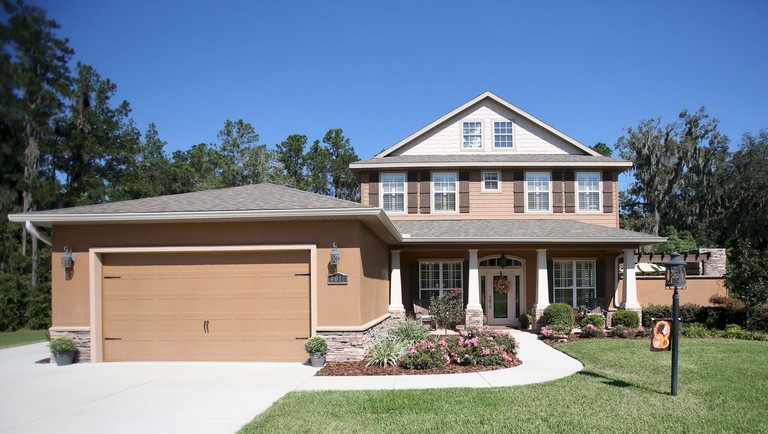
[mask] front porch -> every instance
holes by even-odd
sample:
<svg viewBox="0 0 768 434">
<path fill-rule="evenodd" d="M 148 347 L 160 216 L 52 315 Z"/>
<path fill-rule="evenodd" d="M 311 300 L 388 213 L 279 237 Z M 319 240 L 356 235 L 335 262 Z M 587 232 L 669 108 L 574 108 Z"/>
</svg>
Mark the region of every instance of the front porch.
<svg viewBox="0 0 768 434">
<path fill-rule="evenodd" d="M 616 258 L 623 255 L 633 259 L 633 248 L 624 249 L 602 245 L 580 245 L 524 246 L 511 245 L 475 246 L 469 245 L 464 248 L 453 246 L 413 246 L 400 250 L 391 250 L 390 297 L 389 313 L 395 318 L 403 318 L 418 305 L 426 307 L 430 298 L 457 289 L 461 290 L 466 311 L 465 326 L 491 326 L 520 327 L 519 316 L 525 313 L 532 315 L 534 325 L 552 302 L 564 302 L 576 308 L 583 306 L 608 310 L 619 308 L 640 311 L 633 263 L 623 282 L 621 301 L 617 306 L 614 291 Z"/>
</svg>

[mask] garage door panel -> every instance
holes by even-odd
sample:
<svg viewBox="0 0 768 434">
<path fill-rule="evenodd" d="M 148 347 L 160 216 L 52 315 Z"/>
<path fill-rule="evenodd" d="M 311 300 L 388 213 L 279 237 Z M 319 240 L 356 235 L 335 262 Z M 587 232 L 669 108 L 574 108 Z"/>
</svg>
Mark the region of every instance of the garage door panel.
<svg viewBox="0 0 768 434">
<path fill-rule="evenodd" d="M 309 255 L 307 251 L 286 252 L 246 252 L 235 254 L 160 254 L 138 255 L 122 254 L 106 255 L 103 259 L 103 275 L 113 277 L 103 279 L 103 319 L 104 337 L 121 338 L 104 342 L 104 360 L 306 360 L 302 341 L 295 338 L 309 336 Z M 209 321 L 207 334 L 203 325 L 205 320 Z"/>
</svg>

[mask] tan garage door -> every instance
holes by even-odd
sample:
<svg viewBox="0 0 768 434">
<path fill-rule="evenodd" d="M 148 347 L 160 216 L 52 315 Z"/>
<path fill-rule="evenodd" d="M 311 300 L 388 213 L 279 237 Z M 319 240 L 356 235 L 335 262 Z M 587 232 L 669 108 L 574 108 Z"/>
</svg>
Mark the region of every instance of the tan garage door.
<svg viewBox="0 0 768 434">
<path fill-rule="evenodd" d="M 309 251 L 264 252 L 107 254 L 102 259 L 103 347 L 104 361 L 149 360 L 272 361 L 300 361 L 306 359 L 302 339 L 310 335 L 310 310 Z"/>
</svg>

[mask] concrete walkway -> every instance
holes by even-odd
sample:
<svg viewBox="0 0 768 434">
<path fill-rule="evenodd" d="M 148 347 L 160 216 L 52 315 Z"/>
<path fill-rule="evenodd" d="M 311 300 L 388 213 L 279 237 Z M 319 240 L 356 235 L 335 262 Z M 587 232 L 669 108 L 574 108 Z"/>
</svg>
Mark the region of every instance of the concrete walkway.
<svg viewBox="0 0 768 434">
<path fill-rule="evenodd" d="M 369 390 L 402 389 L 453 388 L 468 387 L 478 388 L 485 387 L 504 387 L 546 382 L 569 376 L 583 369 L 583 365 L 578 361 L 552 348 L 539 340 L 536 335 L 528 333 L 517 333 L 513 335 L 520 343 L 518 355 L 523 364 L 514 368 L 474 373 L 442 375 L 418 375 L 351 377 L 323 377 L 313 376 L 300 385 L 296 390 Z"/>
<path fill-rule="evenodd" d="M 47 344 L 42 343 L 0 350 L 0 433 L 172 433 L 233 433 L 291 390 L 416 389 L 456 387 L 495 387 L 520 385 L 553 380 L 570 375 L 582 369 L 579 362 L 538 341 L 535 335 L 523 333 L 514 335 L 520 342 L 519 356 L 524 364 L 514 368 L 470 374 L 351 377 L 314 377 L 318 369 L 298 363 L 274 363 L 156 362 L 79 364 L 59 368 L 54 364 L 34 364 L 36 360 L 48 357 Z"/>
</svg>

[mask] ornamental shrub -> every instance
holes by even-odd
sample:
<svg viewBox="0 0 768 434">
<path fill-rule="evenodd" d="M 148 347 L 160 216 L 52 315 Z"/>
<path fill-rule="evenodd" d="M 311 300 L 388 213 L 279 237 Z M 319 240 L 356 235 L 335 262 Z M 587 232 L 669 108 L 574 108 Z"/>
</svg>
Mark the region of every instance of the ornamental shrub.
<svg viewBox="0 0 768 434">
<path fill-rule="evenodd" d="M 464 312 L 462 295 L 460 289 L 449 291 L 438 297 L 430 297 L 429 313 L 435 318 L 438 325 L 442 328 L 448 329 L 449 328 L 454 329 L 456 325 L 463 321 L 465 316 Z"/>
<path fill-rule="evenodd" d="M 405 345 L 408 345 L 425 340 L 429 335 L 429 331 L 425 325 L 419 320 L 410 318 L 395 323 L 389 330 L 389 334 L 391 337 Z"/>
<path fill-rule="evenodd" d="M 327 343 L 325 339 L 321 336 L 312 336 L 307 339 L 304 344 L 304 348 L 306 352 L 311 354 L 314 353 L 322 354 L 327 352 Z"/>
<path fill-rule="evenodd" d="M 467 330 L 461 331 L 459 335 L 451 336 L 444 340 L 438 341 L 438 345 L 446 349 L 449 362 L 464 365 L 481 365 L 486 366 L 506 364 L 517 351 L 517 343 L 511 335 L 501 331 L 491 331 L 485 328 L 479 329 L 471 328 Z"/>
<path fill-rule="evenodd" d="M 50 342 L 50 349 L 53 354 L 59 354 L 69 352 L 77 351 L 77 347 L 76 342 L 72 339 L 68 337 L 60 337 L 62 338 L 55 339 Z"/>
<path fill-rule="evenodd" d="M 582 327 L 580 337 L 585 338 L 596 338 L 604 336 L 604 331 L 602 327 L 597 327 L 593 324 L 589 323 Z"/>
<path fill-rule="evenodd" d="M 695 323 L 681 323 L 679 332 L 680 336 L 688 338 L 705 338 L 711 336 L 711 332 L 701 323 L 693 322 Z"/>
<path fill-rule="evenodd" d="M 543 315 L 543 325 L 548 326 L 556 326 L 554 325 L 567 326 L 570 330 L 575 322 L 575 317 L 573 309 L 570 305 L 563 303 L 553 303 L 546 308 Z"/>
<path fill-rule="evenodd" d="M 762 306 L 749 309 L 745 327 L 748 330 L 761 332 L 768 333 L 768 306 Z"/>
<path fill-rule="evenodd" d="M 685 323 L 700 322 L 700 319 L 702 308 L 700 305 L 692 303 L 685 303 L 679 307 L 680 320 Z"/>
<path fill-rule="evenodd" d="M 605 325 L 604 319 L 601 315 L 593 314 L 589 314 L 582 319 L 580 325 L 583 330 L 587 325 L 592 325 L 597 328 L 603 329 Z"/>
<path fill-rule="evenodd" d="M 407 369 L 416 369 L 420 370 L 427 369 L 435 369 L 443 367 L 448 361 L 448 357 L 445 353 L 444 349 L 432 340 L 427 340 L 410 345 L 399 357 L 398 365 Z"/>
<path fill-rule="evenodd" d="M 611 323 L 612 327 L 621 326 L 632 328 L 637 328 L 639 325 L 639 317 L 637 312 L 628 310 L 618 310 L 613 314 Z"/>
<path fill-rule="evenodd" d="M 369 352 L 368 361 L 365 366 L 370 366 L 374 365 L 379 366 L 397 366 L 398 362 L 398 358 L 405 349 L 405 347 L 401 342 L 392 340 L 383 340 L 374 345 Z"/>
<path fill-rule="evenodd" d="M 608 332 L 609 336 L 627 339 L 636 337 L 637 333 L 636 329 L 622 325 L 616 325 Z"/>
<path fill-rule="evenodd" d="M 647 328 L 651 327 L 652 323 L 651 319 L 672 318 L 672 307 L 665 305 L 654 305 L 652 304 L 642 309 L 642 325 Z"/>
</svg>

